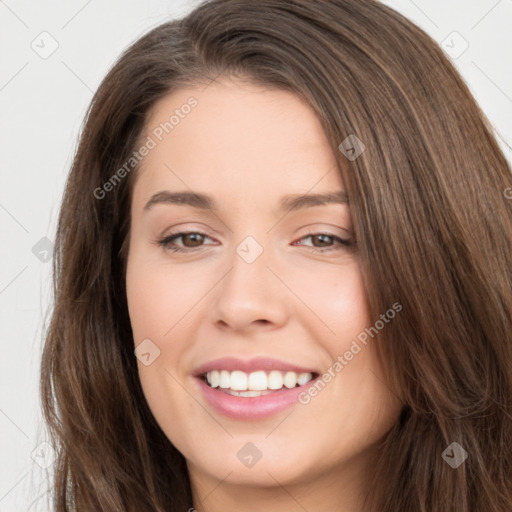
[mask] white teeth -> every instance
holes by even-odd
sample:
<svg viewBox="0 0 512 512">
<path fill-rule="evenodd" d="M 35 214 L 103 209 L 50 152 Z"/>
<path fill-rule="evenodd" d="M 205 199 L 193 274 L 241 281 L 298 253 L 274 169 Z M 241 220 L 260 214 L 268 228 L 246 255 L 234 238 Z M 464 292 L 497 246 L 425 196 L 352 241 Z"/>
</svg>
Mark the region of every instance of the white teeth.
<svg viewBox="0 0 512 512">
<path fill-rule="evenodd" d="M 283 376 L 282 372 L 273 370 L 268 376 L 268 385 L 267 383 L 268 389 L 274 390 L 281 389 L 283 385 Z"/>
<path fill-rule="evenodd" d="M 232 390 L 241 391 L 247 390 L 248 381 L 248 377 L 246 373 L 241 371 L 232 371 L 230 378 L 230 387 Z"/>
<path fill-rule="evenodd" d="M 220 370 L 219 387 L 225 389 L 231 388 L 230 387 L 230 374 L 228 371 L 222 370 L 221 372 Z"/>
<path fill-rule="evenodd" d="M 234 396 L 251 397 L 263 396 L 262 395 L 273 393 L 269 390 L 257 391 L 234 391 L 230 389 L 229 390 L 225 390 L 226 393 Z"/>
<path fill-rule="evenodd" d="M 287 372 L 284 377 L 284 385 L 288 388 L 292 388 L 296 386 L 297 382 L 297 374 L 294 372 Z"/>
<path fill-rule="evenodd" d="M 268 374 L 262 370 L 249 373 L 237 370 L 231 372 L 224 370 L 214 370 L 206 374 L 206 378 L 209 385 L 213 388 L 219 387 L 236 396 L 246 396 L 251 397 L 269 393 L 272 390 L 278 390 L 284 387 L 291 389 L 295 387 L 304 385 L 313 378 L 312 373 L 283 372 L 276 370 L 270 371 Z"/>
<path fill-rule="evenodd" d="M 312 377 L 311 373 L 300 373 L 297 378 L 297 382 L 299 386 L 301 386 L 305 384 L 311 380 L 313 378 Z"/>
<path fill-rule="evenodd" d="M 214 388 L 219 386 L 220 378 L 220 372 L 215 370 L 211 372 L 208 372 L 207 377 L 210 376 L 209 384 Z"/>
<path fill-rule="evenodd" d="M 249 374 L 249 378 L 248 389 L 256 391 L 259 391 L 267 389 L 267 377 L 265 371 L 257 371 Z"/>
</svg>

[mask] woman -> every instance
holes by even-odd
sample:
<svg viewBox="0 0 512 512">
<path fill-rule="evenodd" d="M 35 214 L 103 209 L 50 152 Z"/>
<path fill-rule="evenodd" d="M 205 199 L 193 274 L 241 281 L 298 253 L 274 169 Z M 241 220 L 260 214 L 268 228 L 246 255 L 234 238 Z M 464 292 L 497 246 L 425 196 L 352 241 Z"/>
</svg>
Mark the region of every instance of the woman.
<svg viewBox="0 0 512 512">
<path fill-rule="evenodd" d="M 512 178 L 489 123 L 451 63 L 432 39 L 397 12 L 374 1 L 214 0 L 201 4 L 185 18 L 160 25 L 132 45 L 112 68 L 95 95 L 86 120 L 61 209 L 55 252 L 55 306 L 43 354 L 42 391 L 44 414 L 59 449 L 55 469 L 54 510 L 155 511 L 281 510 L 506 512 L 512 508 L 512 273 L 508 262 L 512 249 L 512 204 L 506 193 Z"/>
</svg>

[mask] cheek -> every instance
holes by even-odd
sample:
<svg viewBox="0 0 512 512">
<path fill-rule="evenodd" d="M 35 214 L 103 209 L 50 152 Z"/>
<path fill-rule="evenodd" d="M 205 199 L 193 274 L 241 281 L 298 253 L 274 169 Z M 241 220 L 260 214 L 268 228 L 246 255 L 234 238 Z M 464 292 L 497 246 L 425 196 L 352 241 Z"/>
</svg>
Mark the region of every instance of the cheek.
<svg viewBox="0 0 512 512">
<path fill-rule="evenodd" d="M 136 254 L 128 262 L 126 281 L 128 308 L 133 331 L 134 339 L 136 343 L 147 337 L 154 337 L 162 340 L 170 337 L 175 326 L 187 315 L 202 296 L 206 293 L 205 288 L 206 279 L 201 278 L 198 272 L 190 273 L 177 266 L 171 267 L 168 263 L 154 262 L 147 258 L 138 260 Z"/>
<path fill-rule="evenodd" d="M 197 303 L 208 291 L 208 279 L 206 275 L 201 277 L 198 272 L 190 272 L 179 266 L 159 261 L 146 251 L 140 249 L 136 246 L 132 251 L 128 260 L 126 279 L 127 301 L 135 348 L 145 346 L 144 353 L 150 352 L 150 364 L 146 365 L 138 358 L 139 377 L 148 404 L 153 414 L 159 423 L 165 425 L 168 420 L 171 409 L 178 410 L 186 417 L 193 413 L 194 403 L 183 389 L 181 384 L 183 376 L 183 362 L 187 357 L 190 346 L 190 339 L 194 338 L 193 331 L 197 326 Z"/>
<path fill-rule="evenodd" d="M 325 435 L 331 440 L 337 438 L 337 433 L 344 432 L 348 444 L 340 443 L 339 450 L 333 450 L 333 458 L 350 451 L 361 449 L 366 443 L 376 440 L 392 426 L 401 407 L 386 385 L 384 371 L 377 359 L 376 346 L 380 336 L 370 329 L 378 319 L 369 317 L 367 300 L 362 277 L 357 264 L 354 262 L 322 273 L 317 270 L 314 275 L 309 274 L 296 285 L 297 294 L 307 298 L 307 305 L 317 317 L 315 332 L 318 341 L 329 355 L 332 365 L 326 369 L 324 387 L 318 386 L 319 392 L 304 397 L 305 408 L 308 412 L 306 421 L 313 430 L 318 417 L 326 417 Z M 319 446 L 324 442 L 320 439 L 315 439 Z"/>
<path fill-rule="evenodd" d="M 352 271 L 345 274 L 343 279 L 331 286 L 330 295 L 326 300 L 328 320 L 333 325 L 333 329 L 338 335 L 344 339 L 348 336 L 354 336 L 354 330 L 359 331 L 365 327 L 369 320 L 364 289 L 359 270 L 354 268 Z"/>
<path fill-rule="evenodd" d="M 332 349 L 358 333 L 365 328 L 369 320 L 364 288 L 358 263 L 355 259 L 348 259 L 341 264 L 309 264 L 310 268 L 290 270 L 288 276 L 288 281 L 295 294 L 307 308 L 303 308 L 299 301 L 297 306 L 306 313 L 309 325 L 318 325 L 314 336 L 329 348 L 332 356 Z"/>
</svg>

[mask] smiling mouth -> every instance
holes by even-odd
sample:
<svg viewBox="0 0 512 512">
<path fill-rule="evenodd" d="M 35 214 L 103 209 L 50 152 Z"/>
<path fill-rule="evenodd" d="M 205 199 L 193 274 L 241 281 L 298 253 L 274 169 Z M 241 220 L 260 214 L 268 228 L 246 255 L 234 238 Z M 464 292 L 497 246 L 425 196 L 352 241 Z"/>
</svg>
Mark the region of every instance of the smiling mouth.
<svg viewBox="0 0 512 512">
<path fill-rule="evenodd" d="M 233 396 L 246 397 L 257 397 L 277 392 L 283 390 L 296 388 L 304 385 L 316 378 L 319 374 L 312 372 L 299 373 L 292 371 L 284 371 L 274 370 L 270 371 L 260 370 L 249 373 L 237 370 L 233 371 L 221 370 L 213 370 L 199 376 L 209 387 Z"/>
</svg>

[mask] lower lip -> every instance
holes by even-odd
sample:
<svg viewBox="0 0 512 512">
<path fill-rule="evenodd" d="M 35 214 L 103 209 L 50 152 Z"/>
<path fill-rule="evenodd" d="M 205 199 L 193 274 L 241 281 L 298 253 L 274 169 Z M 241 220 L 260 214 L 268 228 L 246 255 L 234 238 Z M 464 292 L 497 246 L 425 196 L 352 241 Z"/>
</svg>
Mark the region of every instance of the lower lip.
<svg viewBox="0 0 512 512">
<path fill-rule="evenodd" d="M 284 410 L 294 404 L 298 404 L 298 395 L 308 389 L 318 379 L 313 379 L 304 385 L 289 389 L 283 389 L 264 395 L 257 397 L 243 397 L 231 395 L 219 390 L 219 388 L 212 388 L 200 378 L 196 378 L 202 393 L 209 405 L 219 413 L 230 418 L 244 420 L 256 420 L 266 418 Z"/>
</svg>

